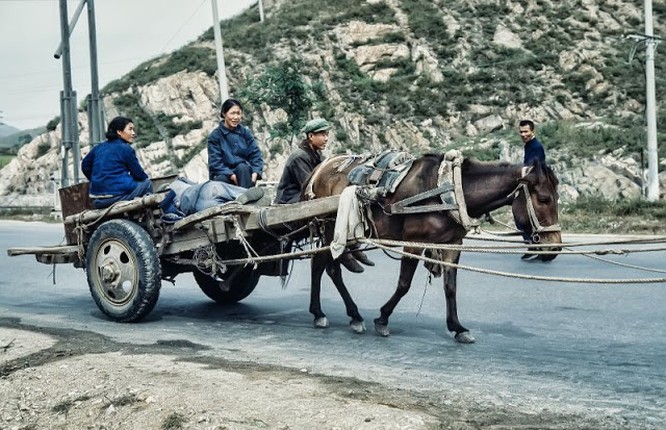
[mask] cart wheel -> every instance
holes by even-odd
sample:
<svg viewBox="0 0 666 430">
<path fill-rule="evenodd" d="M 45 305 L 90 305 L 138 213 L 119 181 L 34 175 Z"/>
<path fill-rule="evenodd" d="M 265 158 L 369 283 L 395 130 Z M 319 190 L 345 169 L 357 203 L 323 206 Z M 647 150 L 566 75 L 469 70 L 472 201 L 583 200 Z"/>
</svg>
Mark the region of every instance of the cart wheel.
<svg viewBox="0 0 666 430">
<path fill-rule="evenodd" d="M 223 304 L 235 303 L 242 300 L 250 295 L 257 285 L 260 275 L 257 271 L 249 267 L 234 267 L 230 268 L 228 273 L 224 275 L 223 279 L 218 278 L 214 278 L 195 269 L 193 272 L 195 280 L 203 292 L 210 298 L 218 303 Z"/>
<path fill-rule="evenodd" d="M 161 286 L 161 269 L 159 257 L 149 234 L 139 224 L 126 220 L 112 220 L 102 224 L 92 235 L 86 252 L 86 271 L 89 287 L 95 303 L 104 314 L 117 322 L 133 322 L 141 319 L 151 312 L 157 302 Z"/>
</svg>

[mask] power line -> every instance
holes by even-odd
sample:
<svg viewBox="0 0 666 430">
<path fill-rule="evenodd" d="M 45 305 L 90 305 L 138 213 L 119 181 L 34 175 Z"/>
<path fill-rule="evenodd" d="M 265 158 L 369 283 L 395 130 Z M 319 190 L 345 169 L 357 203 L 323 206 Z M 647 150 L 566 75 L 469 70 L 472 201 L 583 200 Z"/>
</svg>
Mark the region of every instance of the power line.
<svg viewBox="0 0 666 430">
<path fill-rule="evenodd" d="M 199 5 L 189 17 L 176 31 L 172 36 L 164 45 L 159 52 L 163 53 L 168 45 L 171 43 L 180 32 L 192 19 L 203 5 L 204 4 L 206 0 L 202 0 L 202 1 Z"/>
</svg>

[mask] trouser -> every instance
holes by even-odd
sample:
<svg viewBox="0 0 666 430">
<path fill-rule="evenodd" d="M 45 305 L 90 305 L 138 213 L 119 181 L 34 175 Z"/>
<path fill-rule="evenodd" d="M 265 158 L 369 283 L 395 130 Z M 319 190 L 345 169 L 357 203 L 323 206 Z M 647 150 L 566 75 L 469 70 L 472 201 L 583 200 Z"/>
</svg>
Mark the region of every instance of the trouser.
<svg viewBox="0 0 666 430">
<path fill-rule="evenodd" d="M 119 201 L 132 200 L 135 198 L 143 196 L 149 194 L 153 192 L 152 182 L 148 179 L 137 183 L 136 187 L 130 192 L 126 194 L 107 198 L 95 199 L 93 201 L 93 208 L 99 209 L 106 208 Z"/>
<path fill-rule="evenodd" d="M 516 227 L 521 233 L 522 236 L 525 242 L 530 243 L 531 241 L 531 236 L 526 230 L 526 225 L 523 224 L 516 221 L 515 220 Z"/>
<path fill-rule="evenodd" d="M 124 195 L 101 199 L 97 199 L 93 200 L 93 208 L 100 209 L 106 208 L 119 201 L 128 201 L 145 195 L 152 194 L 153 190 L 152 182 L 148 179 L 137 183 L 137 186 L 130 192 Z M 160 208 L 166 213 L 174 213 L 179 214 L 179 211 L 174 202 L 176 195 L 175 191 L 169 189 L 169 191 L 160 203 Z"/>
<path fill-rule="evenodd" d="M 252 177 L 252 170 L 250 165 L 246 163 L 241 163 L 232 169 L 236 177 L 237 181 L 237 185 L 244 188 L 249 188 L 253 186 Z M 214 180 L 230 184 L 234 184 L 226 175 L 221 175 L 214 178 Z"/>
</svg>

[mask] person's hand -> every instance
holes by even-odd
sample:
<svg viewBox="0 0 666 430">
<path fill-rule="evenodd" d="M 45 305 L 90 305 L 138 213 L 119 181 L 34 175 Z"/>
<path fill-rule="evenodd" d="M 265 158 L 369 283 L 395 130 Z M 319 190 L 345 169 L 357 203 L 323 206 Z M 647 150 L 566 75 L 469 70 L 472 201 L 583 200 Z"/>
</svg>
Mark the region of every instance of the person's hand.
<svg viewBox="0 0 666 430">
<path fill-rule="evenodd" d="M 256 173 L 252 173 L 251 179 L 253 184 L 257 184 L 256 183 L 258 177 L 258 174 Z"/>
<path fill-rule="evenodd" d="M 235 174 L 233 174 L 230 176 L 230 180 L 234 183 L 232 184 L 238 185 L 238 183 L 237 178 Z"/>
</svg>

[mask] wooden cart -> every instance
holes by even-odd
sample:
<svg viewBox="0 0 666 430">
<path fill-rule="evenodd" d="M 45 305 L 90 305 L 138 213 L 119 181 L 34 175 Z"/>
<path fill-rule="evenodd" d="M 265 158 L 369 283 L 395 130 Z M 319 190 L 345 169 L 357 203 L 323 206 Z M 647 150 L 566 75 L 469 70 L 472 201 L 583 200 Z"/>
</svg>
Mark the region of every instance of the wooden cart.
<svg viewBox="0 0 666 430">
<path fill-rule="evenodd" d="M 286 264 L 280 264 L 291 255 L 281 253 L 285 235 L 297 227 L 316 226 L 320 219 L 335 217 L 339 196 L 292 204 L 276 206 L 246 205 L 230 202 L 195 213 L 173 224 L 162 222 L 159 205 L 165 194 L 158 193 L 116 204 L 106 209 L 94 210 L 88 197 L 88 183 L 82 183 L 59 190 L 67 245 L 25 248 L 9 248 L 8 256 L 35 255 L 37 261 L 47 264 L 70 264 L 85 269 L 90 292 L 99 309 L 111 319 L 121 322 L 131 322 L 140 320 L 151 312 L 158 300 L 162 280 L 172 281 L 181 273 L 192 272 L 198 285 L 207 296 L 219 303 L 232 303 L 242 300 L 253 291 L 260 277 L 286 275 Z M 259 258 L 257 263 L 247 263 L 248 257 L 272 256 L 277 258 Z"/>
</svg>

